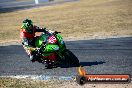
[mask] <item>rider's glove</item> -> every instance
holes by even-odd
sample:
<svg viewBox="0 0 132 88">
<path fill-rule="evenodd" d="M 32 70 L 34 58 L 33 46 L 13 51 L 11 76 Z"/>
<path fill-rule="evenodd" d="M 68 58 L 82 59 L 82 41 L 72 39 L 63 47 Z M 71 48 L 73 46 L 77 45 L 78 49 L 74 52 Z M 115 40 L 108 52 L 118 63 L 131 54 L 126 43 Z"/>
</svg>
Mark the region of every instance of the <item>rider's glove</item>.
<svg viewBox="0 0 132 88">
<path fill-rule="evenodd" d="M 35 48 L 35 51 L 39 53 L 40 48 Z"/>
</svg>

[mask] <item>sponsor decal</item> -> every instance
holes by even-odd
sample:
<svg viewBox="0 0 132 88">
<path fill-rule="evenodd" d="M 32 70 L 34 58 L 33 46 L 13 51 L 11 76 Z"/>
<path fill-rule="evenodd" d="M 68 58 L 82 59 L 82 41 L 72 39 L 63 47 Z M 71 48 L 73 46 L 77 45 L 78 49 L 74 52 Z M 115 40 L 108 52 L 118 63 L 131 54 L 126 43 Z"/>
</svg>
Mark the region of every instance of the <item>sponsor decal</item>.
<svg viewBox="0 0 132 88">
<path fill-rule="evenodd" d="M 129 83 L 131 80 L 131 78 L 129 74 L 86 74 L 86 70 L 85 72 L 84 68 L 80 67 L 78 69 L 78 73 L 76 77 L 77 84 L 78 83 L 81 85 L 85 84 L 86 82 L 89 83 L 103 83 L 101 82 L 106 83 Z"/>
</svg>

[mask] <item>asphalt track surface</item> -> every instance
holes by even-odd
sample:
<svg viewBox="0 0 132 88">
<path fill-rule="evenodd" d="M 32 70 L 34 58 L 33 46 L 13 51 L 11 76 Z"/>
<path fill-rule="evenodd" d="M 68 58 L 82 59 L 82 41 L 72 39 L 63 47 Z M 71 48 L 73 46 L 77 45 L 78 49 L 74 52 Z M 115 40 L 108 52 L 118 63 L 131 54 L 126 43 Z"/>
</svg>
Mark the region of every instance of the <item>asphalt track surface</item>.
<svg viewBox="0 0 132 88">
<path fill-rule="evenodd" d="M 55 0 L 50 1 L 52 0 L 39 0 L 39 4 L 36 5 L 35 2 L 35 0 L 19 1 L 20 0 L 16 1 L 18 0 L 0 0 L 0 13 L 4 13 L 11 12 L 18 10 L 20 10 L 32 8 L 36 8 L 42 6 L 48 6 L 52 5 L 61 4 L 68 2 L 79 1 L 77 0 L 59 0 L 61 1 L 57 0 L 59 1 Z"/>
<path fill-rule="evenodd" d="M 66 41 L 66 45 L 68 49 L 69 49 L 77 56 L 79 60 L 81 65 L 85 68 L 87 73 L 90 74 L 131 74 L 132 76 L 132 37 L 124 37 L 120 38 L 114 38 L 104 39 L 84 40 L 70 41 Z M 10 45 L 1 45 L 0 48 L 0 76 L 19 75 L 35 75 L 54 76 L 67 76 L 65 77 L 73 76 L 77 74 L 77 69 L 76 67 L 62 68 L 58 67 L 58 68 L 49 69 L 45 69 L 44 65 L 40 63 L 37 62 L 33 63 L 30 61 L 21 44 L 16 45 L 12 45 L 8 44 Z"/>
</svg>

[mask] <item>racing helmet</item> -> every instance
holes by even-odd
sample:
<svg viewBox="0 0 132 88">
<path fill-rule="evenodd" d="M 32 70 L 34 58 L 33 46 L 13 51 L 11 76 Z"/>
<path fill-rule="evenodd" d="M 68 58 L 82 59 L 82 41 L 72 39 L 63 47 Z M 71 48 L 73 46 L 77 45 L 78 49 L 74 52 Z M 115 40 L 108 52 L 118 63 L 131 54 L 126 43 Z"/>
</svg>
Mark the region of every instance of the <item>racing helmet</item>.
<svg viewBox="0 0 132 88">
<path fill-rule="evenodd" d="M 31 31 L 32 33 L 32 28 L 30 27 L 33 27 L 33 23 L 32 20 L 26 19 L 22 22 L 22 24 L 21 28 L 25 29 L 25 31 L 30 33 Z"/>
</svg>

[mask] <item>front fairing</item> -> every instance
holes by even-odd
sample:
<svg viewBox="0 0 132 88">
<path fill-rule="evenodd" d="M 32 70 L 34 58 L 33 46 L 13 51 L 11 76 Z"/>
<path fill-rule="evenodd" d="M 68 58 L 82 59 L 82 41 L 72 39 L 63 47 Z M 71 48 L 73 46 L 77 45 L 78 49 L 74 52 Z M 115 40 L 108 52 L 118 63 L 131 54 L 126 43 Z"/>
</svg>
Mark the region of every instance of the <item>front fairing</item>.
<svg viewBox="0 0 132 88">
<path fill-rule="evenodd" d="M 48 38 L 46 34 L 42 33 L 36 40 L 35 43 L 36 47 L 40 48 L 41 47 L 43 42 L 46 42 L 46 44 L 44 48 L 42 48 L 43 53 L 44 51 L 43 56 L 47 55 L 46 56 L 51 54 L 52 53 L 56 52 L 60 53 L 66 48 L 65 45 L 65 44 L 62 38 L 59 34 L 56 34 L 55 36 L 57 40 L 57 42 L 53 44 L 48 43 L 47 40 Z"/>
</svg>

